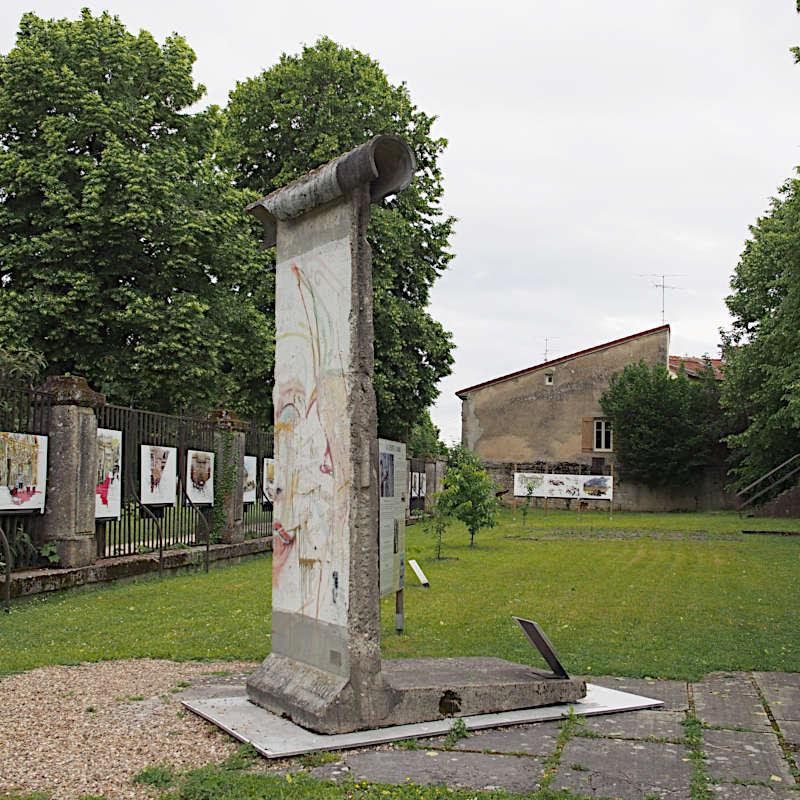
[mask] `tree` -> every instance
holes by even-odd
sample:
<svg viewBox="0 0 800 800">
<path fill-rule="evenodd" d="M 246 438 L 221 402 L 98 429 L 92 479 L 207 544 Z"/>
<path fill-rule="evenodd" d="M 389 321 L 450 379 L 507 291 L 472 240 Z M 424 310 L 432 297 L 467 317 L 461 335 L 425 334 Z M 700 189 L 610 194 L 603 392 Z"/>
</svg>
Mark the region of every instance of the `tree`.
<svg viewBox="0 0 800 800">
<path fill-rule="evenodd" d="M 732 294 L 725 299 L 734 321 L 731 329 L 723 334 L 726 346 L 726 375 L 721 402 L 736 431 L 725 439 L 731 451 L 732 468 L 729 473 L 734 487 L 742 488 L 800 451 L 800 181 L 793 179 L 782 185 L 778 197 L 772 199 L 769 211 L 750 228 L 751 238 L 747 241 L 731 281 Z"/>
<path fill-rule="evenodd" d="M 601 395 L 600 404 L 611 423 L 614 434 L 614 445 L 621 478 L 644 483 L 649 486 L 682 485 L 690 481 L 699 468 L 710 463 L 712 450 L 719 438 L 719 417 L 718 386 L 711 369 L 698 381 L 690 381 L 683 370 L 674 378 L 664 364 L 656 364 L 651 368 L 643 361 L 626 365 L 623 371 L 612 376 L 609 388 Z"/>
<path fill-rule="evenodd" d="M 440 429 L 432 422 L 429 412 L 425 411 L 419 420 L 412 425 L 408 437 L 407 448 L 408 456 L 412 458 L 433 458 L 437 456 L 447 456 L 448 448 L 440 439 Z"/>
<path fill-rule="evenodd" d="M 231 170 L 237 187 L 249 189 L 252 198 L 276 189 L 377 134 L 392 133 L 405 137 L 415 152 L 418 170 L 411 187 L 373 209 L 368 233 L 373 259 L 375 352 L 375 385 L 380 435 L 404 441 L 438 393 L 436 383 L 451 371 L 453 344 L 449 333 L 425 311 L 431 286 L 450 260 L 448 241 L 454 219 L 443 215 L 438 205 L 443 191 L 437 160 L 447 141 L 430 137 L 434 119 L 415 108 L 404 85 L 392 86 L 377 63 L 365 54 L 341 47 L 325 36 L 298 56 L 283 55 L 278 64 L 235 87 L 225 112 L 225 125 L 220 147 L 220 159 Z"/>
<path fill-rule="evenodd" d="M 241 213 L 250 195 L 232 186 L 213 156 L 220 119 L 216 108 L 195 115 L 184 111 L 205 93 L 192 79 L 193 52 L 179 35 L 170 36 L 161 48 L 146 31 L 131 36 L 117 18 L 105 13 L 95 19 L 86 8 L 78 21 L 41 19 L 33 14 L 23 15 L 15 46 L 0 63 L 0 343 L 39 350 L 47 359 L 49 373 L 71 372 L 85 376 L 112 401 L 171 412 L 186 404 L 200 409 L 225 402 L 241 413 L 269 416 L 271 404 L 263 385 L 271 380 L 273 342 L 270 280 L 264 277 L 265 262 Z"/>
<path fill-rule="evenodd" d="M 496 487 L 490 480 L 479 456 L 461 445 L 457 445 L 450 451 L 450 463 L 442 481 L 443 487 L 436 502 L 436 511 L 444 517 L 451 517 L 459 520 L 465 524 L 470 535 L 470 547 L 474 546 L 474 538 L 481 527 L 494 527 L 498 504 L 495 494 Z"/>
</svg>

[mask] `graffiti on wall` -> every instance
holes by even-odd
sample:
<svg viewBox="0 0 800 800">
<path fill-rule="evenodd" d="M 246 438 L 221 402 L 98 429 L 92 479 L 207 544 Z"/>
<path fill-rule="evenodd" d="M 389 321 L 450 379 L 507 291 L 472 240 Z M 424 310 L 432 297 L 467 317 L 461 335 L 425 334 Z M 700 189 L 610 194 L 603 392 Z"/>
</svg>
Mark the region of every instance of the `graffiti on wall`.
<svg viewBox="0 0 800 800">
<path fill-rule="evenodd" d="M 44 513 L 47 466 L 47 437 L 13 432 L 0 432 L 0 511 L 39 511 Z"/>
<path fill-rule="evenodd" d="M 97 450 L 98 454 L 95 501 L 95 519 L 119 519 L 121 515 L 122 475 L 122 431 L 102 428 L 97 428 Z"/>
<path fill-rule="evenodd" d="M 351 259 L 349 239 L 345 238 L 319 246 L 297 258 L 278 263 L 276 274 L 276 344 L 274 398 L 276 450 L 273 525 L 273 608 L 308 616 L 326 622 L 345 626 L 347 619 L 349 560 L 350 431 L 348 426 L 346 368 L 350 345 Z"/>
</svg>

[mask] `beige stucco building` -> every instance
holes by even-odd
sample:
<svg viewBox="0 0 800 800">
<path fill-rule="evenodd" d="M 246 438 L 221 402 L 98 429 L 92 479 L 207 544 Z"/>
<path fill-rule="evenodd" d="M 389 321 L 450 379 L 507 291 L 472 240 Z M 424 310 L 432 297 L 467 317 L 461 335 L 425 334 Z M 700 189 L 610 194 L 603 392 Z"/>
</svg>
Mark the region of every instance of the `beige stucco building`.
<svg viewBox="0 0 800 800">
<path fill-rule="evenodd" d="M 613 432 L 604 417 L 599 398 L 609 385 L 612 373 L 621 371 L 628 363 L 644 360 L 649 366 L 660 362 L 669 368 L 670 326 L 664 325 L 659 327 L 609 342 L 466 388 L 456 393 L 462 401 L 462 443 L 486 461 L 505 462 L 572 462 L 600 468 L 613 461 Z"/>
</svg>

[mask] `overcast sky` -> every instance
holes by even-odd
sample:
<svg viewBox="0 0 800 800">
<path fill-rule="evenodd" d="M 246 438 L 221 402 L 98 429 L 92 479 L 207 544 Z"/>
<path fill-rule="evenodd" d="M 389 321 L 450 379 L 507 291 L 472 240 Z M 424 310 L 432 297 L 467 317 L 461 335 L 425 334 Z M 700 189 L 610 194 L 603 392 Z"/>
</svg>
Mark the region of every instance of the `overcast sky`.
<svg viewBox="0 0 800 800">
<path fill-rule="evenodd" d="M 467 0 L 410 0 L 398 4 L 310 0 L 258 3 L 229 0 L 223 4 L 144 0 L 119 0 L 112 6 L 90 6 L 94 14 L 108 8 L 134 33 L 144 27 L 160 42 L 176 30 L 196 51 L 195 78 L 208 87 L 207 101 L 224 106 L 235 82 L 253 76 L 323 35 L 375 57 L 393 83 L 405 82 L 418 108 L 439 117 L 433 133 L 450 141 L 441 162 L 445 181 L 444 210 L 458 218 L 451 266 L 434 290 L 431 312 L 455 337 L 454 374 L 445 380 L 433 416 L 446 441 L 460 439 L 460 405 L 454 391 L 537 363 L 553 358 L 662 324 L 660 275 L 666 275 L 666 319 L 671 326 L 673 355 L 717 355 L 718 329 L 729 324 L 723 298 L 751 225 L 800 160 L 800 65 L 795 66 L 789 48 L 800 43 L 800 20 L 793 0 L 512 0 L 501 3 Z M 32 10 L 41 16 L 77 18 L 83 1 L 5 0 L 0 7 L 0 52 L 12 48 L 21 13 Z"/>
</svg>

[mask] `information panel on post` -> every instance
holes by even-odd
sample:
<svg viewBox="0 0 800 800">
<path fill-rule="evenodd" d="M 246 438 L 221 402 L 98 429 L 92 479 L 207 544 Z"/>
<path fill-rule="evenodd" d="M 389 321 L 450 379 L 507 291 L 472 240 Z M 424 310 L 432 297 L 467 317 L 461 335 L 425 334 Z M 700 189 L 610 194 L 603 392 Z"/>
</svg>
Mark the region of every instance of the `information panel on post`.
<svg viewBox="0 0 800 800">
<path fill-rule="evenodd" d="M 405 543 L 406 483 L 407 477 L 406 444 L 384 439 L 379 439 L 379 478 L 380 512 L 379 556 L 380 560 L 380 591 L 381 597 L 400 591 L 404 588 L 405 568 Z"/>
</svg>

